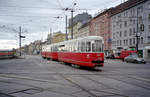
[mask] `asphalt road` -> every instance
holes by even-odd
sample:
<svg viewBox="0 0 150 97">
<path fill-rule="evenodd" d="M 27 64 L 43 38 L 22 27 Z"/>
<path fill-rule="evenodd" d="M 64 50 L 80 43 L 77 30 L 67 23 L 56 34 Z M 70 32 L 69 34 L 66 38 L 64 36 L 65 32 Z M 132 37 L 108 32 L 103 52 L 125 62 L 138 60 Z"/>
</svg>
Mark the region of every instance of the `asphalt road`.
<svg viewBox="0 0 150 97">
<path fill-rule="evenodd" d="M 97 68 L 94 70 L 86 68 L 79 68 L 75 66 L 69 66 L 59 62 L 48 60 L 43 59 L 39 56 L 26 56 L 26 58 L 24 59 L 10 59 L 0 60 L 0 97 L 150 97 L 150 65 L 149 63 L 145 64 L 138 64 L 128 63 L 117 60 L 105 60 L 105 63 L 103 68 Z"/>
</svg>

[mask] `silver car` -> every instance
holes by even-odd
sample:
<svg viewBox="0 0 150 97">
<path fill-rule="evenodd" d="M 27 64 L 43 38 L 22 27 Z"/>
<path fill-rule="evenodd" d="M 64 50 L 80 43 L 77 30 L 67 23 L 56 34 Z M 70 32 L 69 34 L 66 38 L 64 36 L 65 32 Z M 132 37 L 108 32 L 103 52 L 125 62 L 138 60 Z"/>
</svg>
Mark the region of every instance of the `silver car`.
<svg viewBox="0 0 150 97">
<path fill-rule="evenodd" d="M 125 57 L 124 61 L 128 62 L 139 63 L 144 63 L 145 64 L 146 63 L 144 59 L 139 57 L 137 54 L 132 54 L 130 55 L 126 57 Z"/>
</svg>

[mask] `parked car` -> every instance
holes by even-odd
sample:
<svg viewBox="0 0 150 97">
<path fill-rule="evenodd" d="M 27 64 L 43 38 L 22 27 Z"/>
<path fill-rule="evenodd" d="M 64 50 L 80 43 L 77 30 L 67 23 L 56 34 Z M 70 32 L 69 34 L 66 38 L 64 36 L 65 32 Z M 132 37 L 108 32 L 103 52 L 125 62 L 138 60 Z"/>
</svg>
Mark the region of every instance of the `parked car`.
<svg viewBox="0 0 150 97">
<path fill-rule="evenodd" d="M 144 59 L 139 57 L 136 53 L 134 54 L 132 54 L 126 57 L 125 57 L 124 61 L 128 62 L 139 63 L 144 63 L 145 64 L 146 63 Z"/>
</svg>

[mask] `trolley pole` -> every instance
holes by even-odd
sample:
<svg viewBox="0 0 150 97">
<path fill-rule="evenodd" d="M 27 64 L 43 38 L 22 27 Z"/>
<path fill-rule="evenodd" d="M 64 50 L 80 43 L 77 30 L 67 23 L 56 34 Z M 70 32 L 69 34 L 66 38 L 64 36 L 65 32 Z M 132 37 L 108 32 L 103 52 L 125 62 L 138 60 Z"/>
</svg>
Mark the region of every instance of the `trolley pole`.
<svg viewBox="0 0 150 97">
<path fill-rule="evenodd" d="M 67 14 L 66 16 L 66 40 L 68 40 L 68 36 L 67 27 Z"/>
</svg>

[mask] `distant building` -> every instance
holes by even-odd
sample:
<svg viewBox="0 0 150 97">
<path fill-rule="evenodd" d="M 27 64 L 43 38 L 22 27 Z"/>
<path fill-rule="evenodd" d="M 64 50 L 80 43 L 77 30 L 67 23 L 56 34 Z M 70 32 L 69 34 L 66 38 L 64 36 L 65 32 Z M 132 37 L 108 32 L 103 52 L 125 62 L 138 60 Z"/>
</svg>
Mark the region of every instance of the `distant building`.
<svg viewBox="0 0 150 97">
<path fill-rule="evenodd" d="M 71 31 L 73 25 L 73 38 L 78 38 L 79 34 L 78 36 L 79 32 L 79 30 L 78 30 L 81 26 L 89 21 L 92 17 L 92 16 L 87 13 L 84 12 L 84 13 L 76 15 L 73 19 L 73 24 L 72 26 L 71 19 L 69 19 L 69 24 L 68 28 L 69 32 L 68 34 L 68 38 L 71 39 Z"/>
<path fill-rule="evenodd" d="M 150 45 L 150 11 L 150 0 L 129 0 L 115 7 L 115 9 L 111 18 L 112 20 L 112 48 L 114 52 L 118 53 L 122 50 L 132 48 L 136 48 L 137 40 L 135 36 L 137 35 L 139 36 L 138 40 L 139 47 L 138 45 L 139 51 L 143 56 L 143 51 L 145 47 Z"/>
<path fill-rule="evenodd" d="M 81 22 L 83 25 L 85 23 L 92 18 L 92 16 L 85 12 L 84 13 L 76 15 L 77 16 L 73 17 L 73 24 L 75 24 L 79 22 Z M 71 19 L 69 19 L 69 28 L 72 24 L 71 23 Z"/>
<path fill-rule="evenodd" d="M 35 42 L 28 44 L 30 45 L 24 45 L 26 46 L 22 47 L 22 51 L 27 54 L 32 55 L 37 55 L 41 53 L 41 48 L 42 44 L 41 46 L 41 40 L 38 40 L 34 41 Z"/>
<path fill-rule="evenodd" d="M 49 35 L 48 33 L 47 39 L 46 43 L 47 41 L 47 44 L 51 44 L 52 43 L 52 39 L 53 37 L 51 32 Z"/>
<path fill-rule="evenodd" d="M 81 27 L 82 23 L 80 22 L 78 22 L 74 24 L 73 27 L 73 37 L 74 39 L 78 38 L 79 34 L 78 36 L 79 33 L 79 30 L 77 30 Z M 69 27 L 69 31 L 68 38 L 71 39 L 71 27 Z"/>
<path fill-rule="evenodd" d="M 63 33 L 59 31 L 60 32 L 55 32 L 52 36 L 51 44 L 60 42 L 65 41 L 66 36 L 67 35 Z"/>
<path fill-rule="evenodd" d="M 83 37 L 90 36 L 89 25 L 90 22 L 88 22 L 86 23 L 79 27 L 81 28 L 77 29 L 79 30 L 79 32 L 77 36 L 78 37 Z"/>
</svg>

